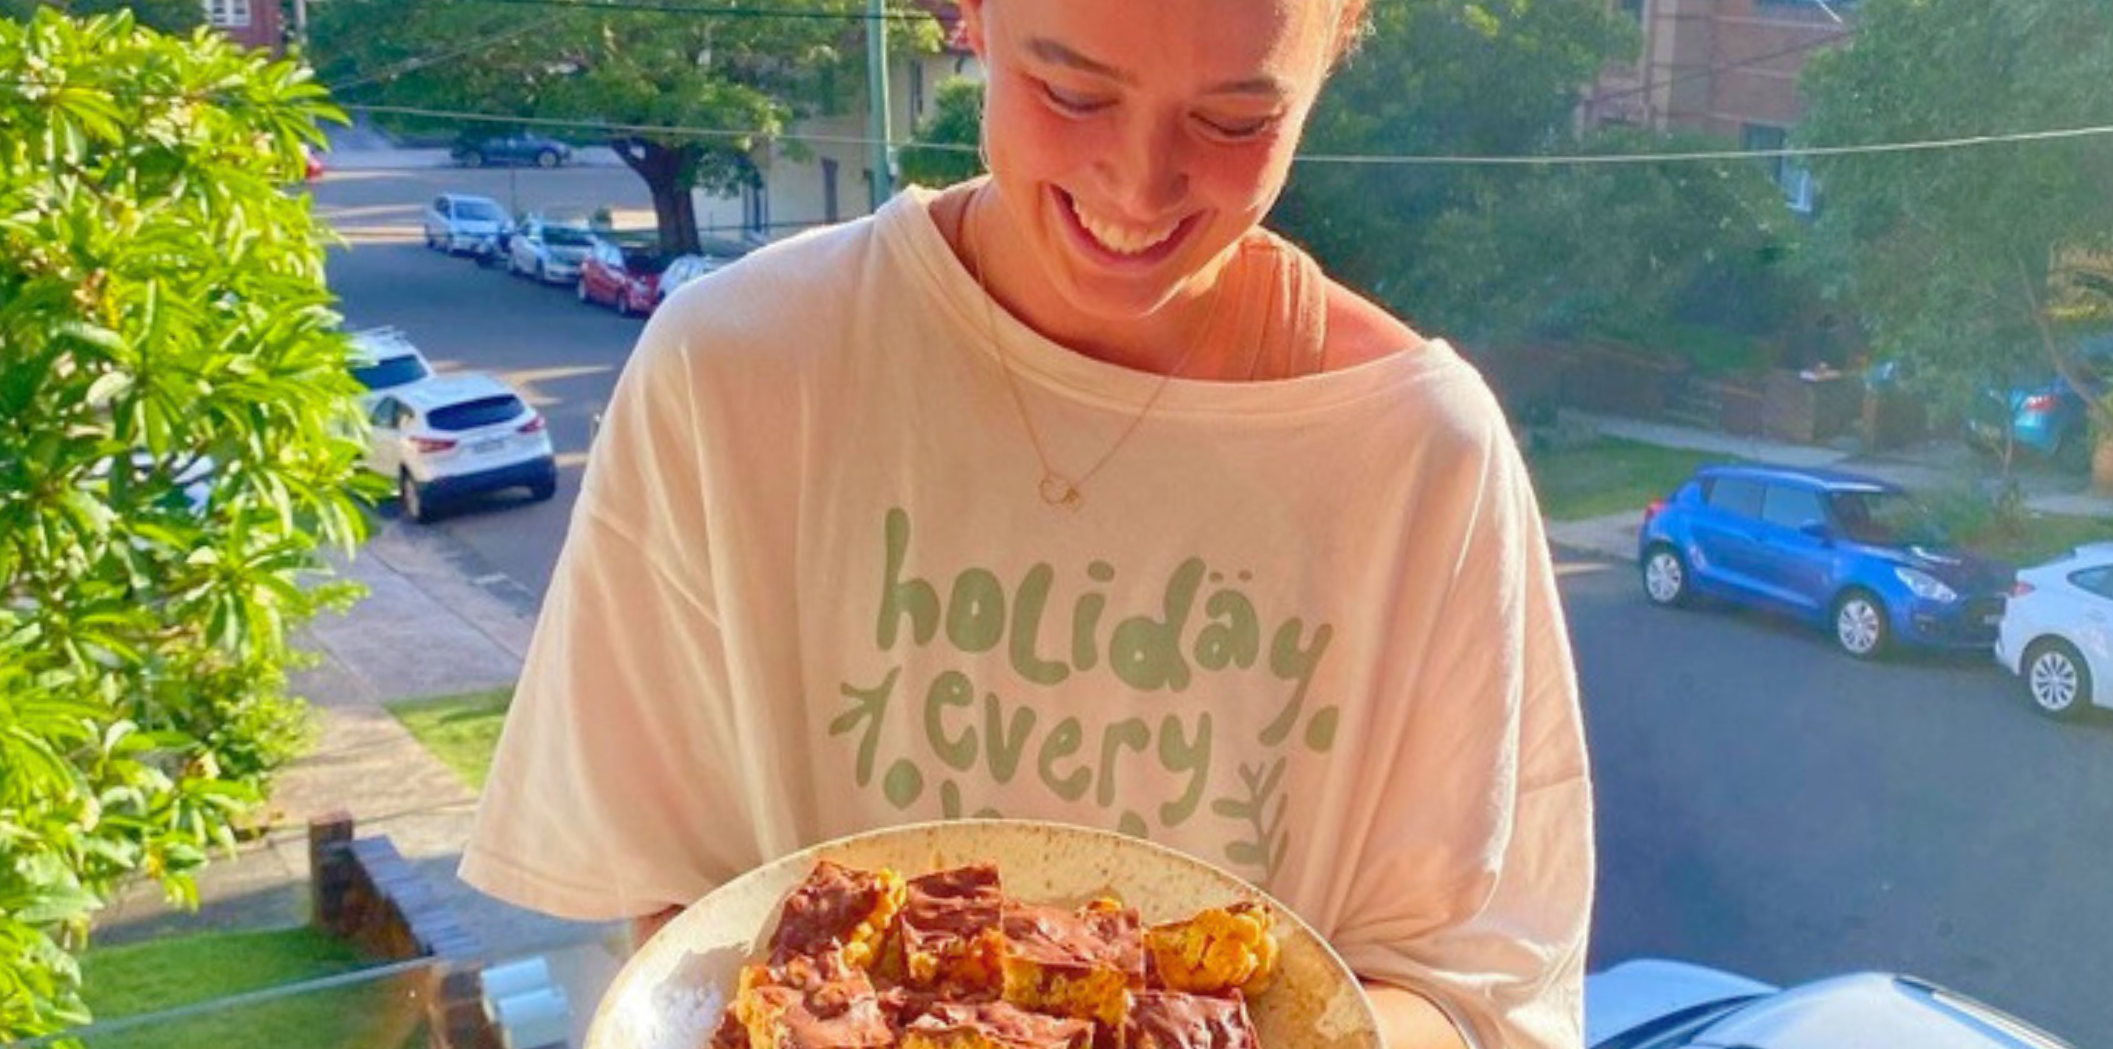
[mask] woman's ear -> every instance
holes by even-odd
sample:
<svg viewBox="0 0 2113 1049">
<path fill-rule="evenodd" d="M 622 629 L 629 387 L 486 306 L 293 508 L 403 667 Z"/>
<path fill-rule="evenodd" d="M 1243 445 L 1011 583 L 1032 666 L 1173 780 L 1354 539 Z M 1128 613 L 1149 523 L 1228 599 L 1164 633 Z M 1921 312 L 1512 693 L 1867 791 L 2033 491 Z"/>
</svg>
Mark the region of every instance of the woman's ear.
<svg viewBox="0 0 2113 1049">
<path fill-rule="evenodd" d="M 964 32 L 968 45 L 980 62 L 987 62 L 984 14 L 985 0 L 960 0 L 959 9 L 964 25 Z"/>
</svg>

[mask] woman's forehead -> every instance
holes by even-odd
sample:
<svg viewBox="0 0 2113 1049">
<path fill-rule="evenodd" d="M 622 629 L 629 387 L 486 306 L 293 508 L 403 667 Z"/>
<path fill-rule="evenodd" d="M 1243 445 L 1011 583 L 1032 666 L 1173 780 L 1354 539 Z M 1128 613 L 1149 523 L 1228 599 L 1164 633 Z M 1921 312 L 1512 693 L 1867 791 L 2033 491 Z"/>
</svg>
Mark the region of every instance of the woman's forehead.
<svg viewBox="0 0 2113 1049">
<path fill-rule="evenodd" d="M 1134 83 L 1176 78 L 1197 80 L 1191 87 L 1254 86 L 1271 78 L 1294 85 L 1325 70 L 1333 40 L 1338 0 L 986 0 L 986 16 L 1007 40 L 1035 60 Z"/>
</svg>

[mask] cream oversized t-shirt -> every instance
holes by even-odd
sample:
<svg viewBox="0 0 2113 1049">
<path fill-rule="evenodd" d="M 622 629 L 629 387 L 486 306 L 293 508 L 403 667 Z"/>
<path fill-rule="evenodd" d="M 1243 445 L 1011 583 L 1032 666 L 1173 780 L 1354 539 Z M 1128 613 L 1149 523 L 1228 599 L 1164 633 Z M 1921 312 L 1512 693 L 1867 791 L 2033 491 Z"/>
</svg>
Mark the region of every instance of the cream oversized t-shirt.
<svg viewBox="0 0 2113 1049">
<path fill-rule="evenodd" d="M 740 872 L 819 840 L 886 825 L 970 814 L 1036 818 L 1121 830 L 1185 850 L 1264 886 L 1328 937 L 1359 974 L 1426 992 L 1490 1049 L 1577 1046 L 1592 871 L 1590 798 L 1574 676 L 1548 553 L 1529 484 L 1498 408 L 1477 374 L 1441 342 L 1342 370 L 1256 384 L 1176 380 L 1070 513 L 1038 498 L 1039 463 L 1005 385 L 982 294 L 929 217 L 930 194 L 912 191 L 868 219 L 775 245 L 674 295 L 648 324 L 601 430 L 460 872 L 489 894 L 569 918 L 626 918 L 689 902 Z M 1101 458 L 1162 381 L 1065 350 L 998 310 L 994 321 L 1052 461 L 1076 473 Z"/>
</svg>

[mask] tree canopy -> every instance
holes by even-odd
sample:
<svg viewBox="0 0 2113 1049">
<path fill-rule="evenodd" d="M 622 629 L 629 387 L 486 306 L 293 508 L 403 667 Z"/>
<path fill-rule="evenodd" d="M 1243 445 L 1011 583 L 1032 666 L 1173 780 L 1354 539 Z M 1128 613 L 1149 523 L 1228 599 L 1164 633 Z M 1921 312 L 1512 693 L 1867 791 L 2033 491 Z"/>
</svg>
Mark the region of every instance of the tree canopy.
<svg viewBox="0 0 2113 1049">
<path fill-rule="evenodd" d="M 310 33 L 316 65 L 326 82 L 346 85 L 340 101 L 575 122 L 560 135 L 608 142 L 653 192 L 663 247 L 694 251 L 698 243 L 690 187 L 728 195 L 757 181 L 756 151 L 804 117 L 839 111 L 863 90 L 864 0 L 792 0 L 775 6 L 783 17 L 695 8 L 665 10 L 581 2 L 540 5 L 431 3 L 424 0 L 333 0 L 316 6 Z M 940 41 L 937 24 L 921 12 L 889 23 L 890 44 L 898 50 L 932 51 Z M 504 130 L 505 123 L 483 125 L 442 119 L 422 124 L 479 132 Z"/>
<path fill-rule="evenodd" d="M 207 30 L 181 40 L 139 27 L 128 13 L 77 21 L 48 8 L 0 27 L 0 285 L 0 1041 L 83 1022 L 74 952 L 84 944 L 91 915 L 126 879 L 153 878 L 176 900 L 196 899 L 190 878 L 215 846 L 232 847 L 234 822 L 263 799 L 270 775 L 302 745 L 304 708 L 287 697 L 288 629 L 352 593 L 329 579 L 321 548 L 349 549 L 364 532 L 354 481 L 363 438 L 346 348 L 324 281 L 325 230 L 297 185 L 321 120 L 342 118 L 303 68 L 248 52 Z"/>
</svg>

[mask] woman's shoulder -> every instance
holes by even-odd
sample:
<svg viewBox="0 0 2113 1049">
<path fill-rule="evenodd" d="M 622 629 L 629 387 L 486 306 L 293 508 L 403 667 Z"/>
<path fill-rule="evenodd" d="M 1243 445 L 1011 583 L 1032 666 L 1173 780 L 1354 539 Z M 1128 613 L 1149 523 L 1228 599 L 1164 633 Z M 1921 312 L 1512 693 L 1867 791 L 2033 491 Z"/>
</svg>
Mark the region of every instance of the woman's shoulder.
<svg viewBox="0 0 2113 1049">
<path fill-rule="evenodd" d="M 1328 370 L 1340 370 L 1401 353 L 1427 352 L 1429 340 L 1382 307 L 1335 280 L 1327 279 L 1323 306 L 1327 315 L 1322 357 Z"/>
</svg>

